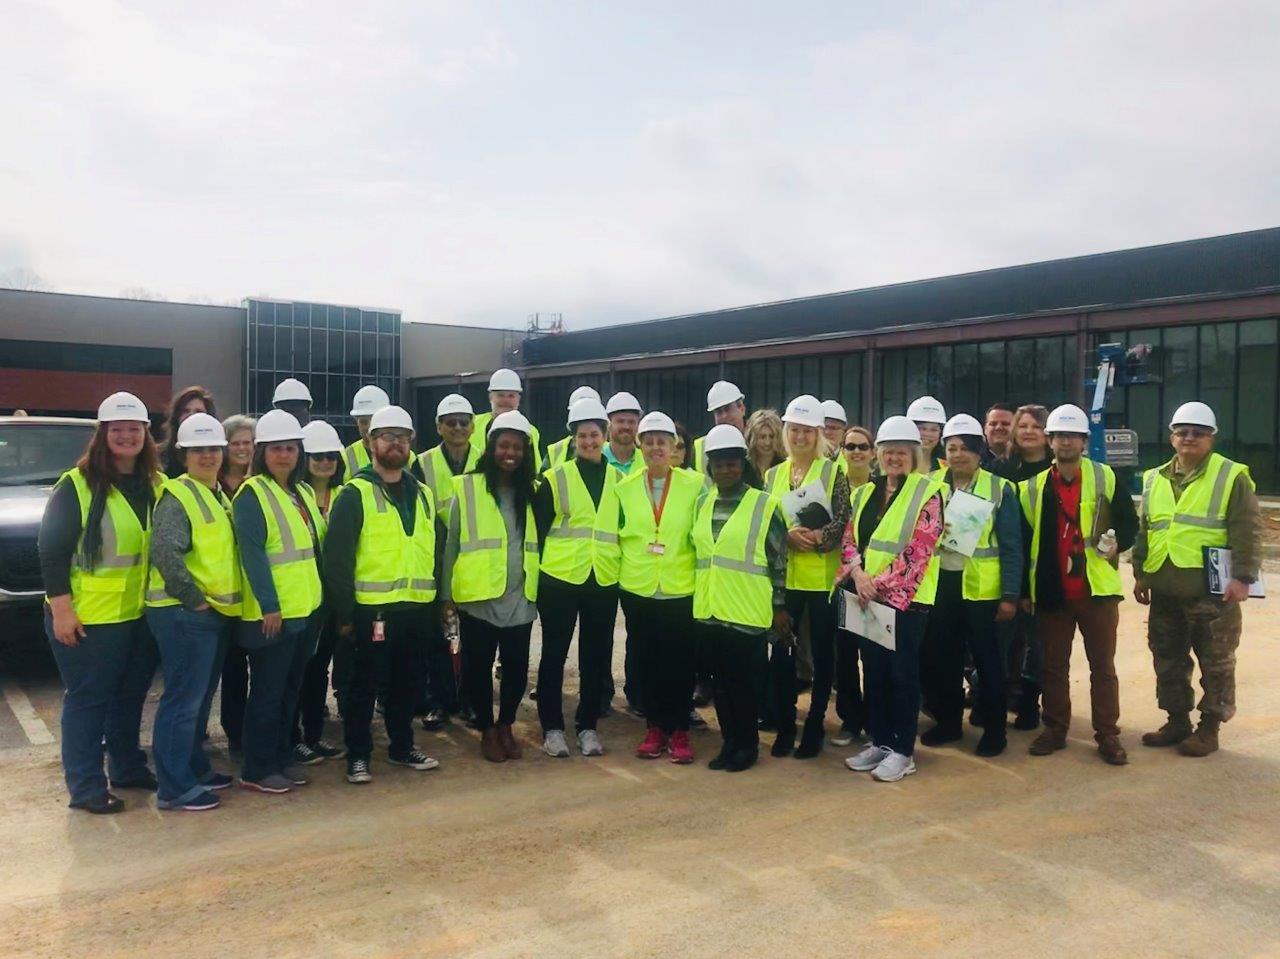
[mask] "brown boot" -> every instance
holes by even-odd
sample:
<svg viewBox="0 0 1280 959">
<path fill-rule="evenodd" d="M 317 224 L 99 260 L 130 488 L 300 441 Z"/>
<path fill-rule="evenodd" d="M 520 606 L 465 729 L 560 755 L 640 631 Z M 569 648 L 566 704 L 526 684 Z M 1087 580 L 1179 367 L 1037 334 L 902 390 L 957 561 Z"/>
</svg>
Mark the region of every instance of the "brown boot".
<svg viewBox="0 0 1280 959">
<path fill-rule="evenodd" d="M 1046 728 L 1030 745 L 1028 751 L 1032 756 L 1044 756 L 1066 748 L 1066 739 L 1064 734 Z"/>
<path fill-rule="evenodd" d="M 514 737 L 511 724 L 496 726 L 498 738 L 506 759 L 517 760 L 522 758 L 522 749 Z"/>
<path fill-rule="evenodd" d="M 505 762 L 507 757 L 501 743 L 497 727 L 492 726 L 482 731 L 481 746 L 481 751 L 484 758 L 488 761 L 498 763 Z"/>
<path fill-rule="evenodd" d="M 1178 745 L 1178 750 L 1181 755 L 1192 757 L 1204 757 L 1218 750 L 1218 734 L 1220 723 L 1219 719 L 1203 717 L 1195 732 Z"/>
<path fill-rule="evenodd" d="M 1116 736 L 1108 736 L 1098 742 L 1098 751 L 1102 759 L 1108 764 L 1120 766 L 1128 763 L 1127 753 Z"/>
<path fill-rule="evenodd" d="M 1157 731 L 1143 734 L 1141 741 L 1144 746 L 1151 747 L 1166 747 L 1179 745 L 1192 734 L 1192 728 L 1189 719 L 1186 715 L 1176 716 L 1170 715 L 1169 720 Z"/>
</svg>

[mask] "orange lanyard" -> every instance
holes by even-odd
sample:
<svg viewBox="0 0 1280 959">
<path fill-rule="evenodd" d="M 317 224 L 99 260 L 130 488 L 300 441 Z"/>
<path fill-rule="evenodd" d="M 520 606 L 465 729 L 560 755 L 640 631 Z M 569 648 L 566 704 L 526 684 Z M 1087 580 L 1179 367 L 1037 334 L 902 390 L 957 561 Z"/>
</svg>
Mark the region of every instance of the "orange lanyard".
<svg viewBox="0 0 1280 959">
<path fill-rule="evenodd" d="M 661 497 L 659 501 L 654 502 L 654 490 L 652 477 L 646 474 L 646 480 L 656 528 L 660 527 L 661 521 L 667 498 L 672 484 L 673 471 L 668 473 Z"/>
</svg>

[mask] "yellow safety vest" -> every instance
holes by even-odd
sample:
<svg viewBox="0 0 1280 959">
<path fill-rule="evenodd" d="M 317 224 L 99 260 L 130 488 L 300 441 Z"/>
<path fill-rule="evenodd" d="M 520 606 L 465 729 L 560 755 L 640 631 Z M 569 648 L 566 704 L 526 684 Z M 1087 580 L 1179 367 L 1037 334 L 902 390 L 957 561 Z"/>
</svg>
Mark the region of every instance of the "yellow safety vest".
<svg viewBox="0 0 1280 959">
<path fill-rule="evenodd" d="M 1116 480 L 1113 470 L 1109 467 L 1086 458 L 1081 458 L 1079 479 L 1081 483 L 1080 510 L 1081 537 L 1085 541 L 1086 577 L 1093 597 L 1124 595 L 1119 570 L 1114 567 L 1093 548 L 1097 533 L 1095 523 L 1105 504 L 1114 496 Z M 1036 572 L 1041 536 L 1041 523 L 1044 487 L 1050 480 L 1051 470 L 1045 470 L 1020 484 L 1020 502 L 1025 516 L 1032 529 L 1029 578 L 1032 602 L 1036 600 Z M 1049 535 L 1056 535 L 1056 530 Z"/>
<path fill-rule="evenodd" d="M 835 577 L 840 563 L 840 550 L 838 546 L 832 550 L 820 553 L 789 550 L 786 588 L 792 590 L 832 593 L 834 589 Z M 834 461 L 822 457 L 812 463 L 801 485 L 806 486 L 814 482 L 821 482 L 834 509 L 834 486 L 838 471 Z M 779 500 L 790 491 L 791 459 L 789 458 L 769 470 L 765 478 L 765 489 Z"/>
<path fill-rule="evenodd" d="M 1200 476 L 1183 490 L 1182 495 L 1175 500 L 1172 483 L 1162 472 L 1165 467 L 1149 469 L 1144 475 L 1143 508 L 1147 532 L 1147 552 L 1142 569 L 1148 573 L 1156 573 L 1168 558 L 1178 568 L 1201 568 L 1203 564 L 1203 548 L 1228 546 L 1226 520 L 1229 497 L 1239 475 L 1244 474 L 1254 486 L 1247 466 L 1230 460 L 1215 452 L 1211 453 Z"/>
<path fill-rule="evenodd" d="M 238 617 L 242 609 L 241 570 L 231 516 L 231 502 L 221 490 L 215 491 L 185 474 L 164 483 L 164 492 L 181 504 L 188 518 L 191 529 L 191 546 L 184 556 L 184 565 L 212 608 L 225 615 Z M 180 601 L 169 594 L 159 570 L 151 566 L 146 599 L 148 608 L 180 605 Z"/>
<path fill-rule="evenodd" d="M 451 580 L 452 600 L 458 603 L 480 602 L 501 597 L 507 592 L 507 528 L 497 501 L 490 493 L 482 474 L 468 473 L 454 478 L 455 492 L 454 509 L 459 510 L 459 549 Z M 539 562 L 536 525 L 531 505 L 526 507 L 523 559 L 524 584 L 523 593 L 530 602 L 537 597 Z"/>
<path fill-rule="evenodd" d="M 485 412 L 474 416 L 474 430 L 471 437 L 471 444 L 479 453 L 483 453 L 487 441 L 488 427 L 494 416 L 493 412 Z M 529 444 L 532 450 L 534 461 L 535 473 L 542 473 L 543 463 L 540 448 L 540 434 L 536 426 L 531 425 L 531 434 L 529 438 Z"/>
<path fill-rule="evenodd" d="M 994 507 L 983 528 L 973 555 L 966 559 L 962 577 L 962 597 L 967 600 L 989 601 L 1002 599 L 1001 574 L 998 543 L 995 525 L 996 516 L 1006 491 L 1007 482 L 980 468 L 975 474 L 969 493 L 993 503 Z M 948 502 L 952 491 L 946 480 L 948 469 L 940 469 L 929 475 L 941 491 L 944 503 Z"/>
<path fill-rule="evenodd" d="M 613 490 L 613 496 L 601 500 L 602 521 L 596 525 L 600 533 L 617 532 L 616 548 L 603 541 L 597 541 L 597 549 L 615 551 L 618 558 L 618 583 L 623 590 L 642 597 L 671 598 L 690 596 L 694 593 L 696 556 L 691 537 L 698 496 L 703 487 L 703 477 L 688 470 L 671 470 L 667 479 L 668 488 L 660 526 L 656 523 L 647 487 L 648 471 L 645 467 L 622 478 Z M 619 529 L 619 510 L 626 519 Z"/>
<path fill-rule="evenodd" d="M 419 460 L 423 480 L 431 489 L 436 507 L 441 515 L 447 517 L 455 496 L 454 476 L 441 444 L 424 453 Z M 477 466 L 481 453 L 469 445 L 463 473 L 471 472 Z"/>
<path fill-rule="evenodd" d="M 608 538 L 596 532 L 597 509 L 583 480 L 576 460 L 570 460 L 545 472 L 544 479 L 550 486 L 555 513 L 542 552 L 541 572 L 560 580 L 577 585 L 585 583 L 590 573 L 595 572 L 597 584 L 612 575 L 616 579 L 616 574 L 606 558 L 596 565 L 594 542 L 597 537 Z M 601 503 L 621 478 L 617 470 L 606 467 Z"/>
<path fill-rule="evenodd" d="M 568 451 L 571 437 L 565 437 L 547 446 L 547 465 L 549 469 L 557 466 L 566 461 L 568 457 Z"/>
<path fill-rule="evenodd" d="M 712 535 L 712 515 L 719 491 L 712 489 L 699 508 L 692 532 L 696 555 L 696 582 L 694 596 L 693 618 L 767 629 L 773 622 L 772 587 L 767 564 L 766 543 L 769 524 L 778 503 L 771 495 L 749 487 L 731 516 L 724 524 L 717 538 Z"/>
<path fill-rule="evenodd" d="M 353 476 L 372 462 L 371 455 L 363 439 L 358 439 L 343 450 L 341 454 L 346 471 L 344 480 L 349 481 Z M 417 462 L 417 454 L 410 450 L 405 466 L 406 469 L 413 467 Z"/>
<path fill-rule="evenodd" d="M 380 606 L 398 603 L 430 603 L 436 598 L 435 563 L 436 538 L 434 498 L 431 489 L 421 483 L 416 486 L 414 532 L 412 536 L 406 534 L 399 509 L 388 501 L 382 486 L 363 477 L 358 477 L 347 484 L 346 496 L 358 495 L 362 501 L 362 527 L 356 549 L 354 568 L 355 603 L 365 606 Z"/>
<path fill-rule="evenodd" d="M 100 525 L 101 554 L 92 570 L 86 570 L 79 565 L 79 555 L 92 498 L 87 479 L 77 467 L 63 474 L 73 485 L 78 500 L 82 530 L 71 565 L 70 580 L 72 603 L 78 618 L 84 625 L 102 625 L 126 622 L 139 618 L 143 612 L 148 570 L 147 554 L 150 540 L 150 523 L 145 528 L 124 496 L 114 485 L 110 487 Z M 158 476 L 155 489 L 160 489 L 163 478 Z"/>
<path fill-rule="evenodd" d="M 705 437 L 699 437 L 694 440 L 692 455 L 692 468 L 699 473 L 705 473 L 706 469 L 705 444 Z"/>
<path fill-rule="evenodd" d="M 311 530 L 286 492 L 269 475 L 257 474 L 246 479 L 236 491 L 237 498 L 249 490 L 257 497 L 266 525 L 265 549 L 282 617 L 286 619 L 305 618 L 322 604 L 322 588 L 315 558 L 316 543 Z M 249 579 L 242 569 L 243 593 L 242 621 L 261 621 L 263 612 Z M 317 532 L 323 523 L 308 486 L 299 484 L 298 493 Z"/>
<path fill-rule="evenodd" d="M 909 473 L 903 480 L 902 485 L 891 506 L 880 519 L 863 551 L 863 568 L 868 575 L 873 577 L 889 567 L 910 543 L 920 515 L 930 496 L 940 493 L 939 484 L 927 476 L 919 473 Z M 933 606 L 936 595 L 940 564 L 936 551 L 930 558 L 923 578 L 914 596 L 914 603 Z M 859 487 L 852 504 L 851 531 L 855 544 L 860 546 L 858 530 L 861 513 L 871 501 L 874 484 L 868 483 Z"/>
</svg>

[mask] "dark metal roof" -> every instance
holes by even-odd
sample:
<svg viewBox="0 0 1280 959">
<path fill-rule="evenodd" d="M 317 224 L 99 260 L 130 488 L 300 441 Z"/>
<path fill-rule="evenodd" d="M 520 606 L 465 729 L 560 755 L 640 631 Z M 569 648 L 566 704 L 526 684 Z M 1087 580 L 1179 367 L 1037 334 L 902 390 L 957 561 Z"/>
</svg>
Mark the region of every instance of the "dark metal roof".
<svg viewBox="0 0 1280 959">
<path fill-rule="evenodd" d="M 1182 297 L 1238 294 L 1280 286 L 1280 227 L 1049 261 L 811 297 L 645 321 L 533 339 L 522 345 L 526 365 L 541 365 L 656 352 L 695 349 L 778 338 L 795 339 L 825 334 L 941 324 L 969 319 L 1019 316 L 1046 311 L 1105 307 Z"/>
</svg>

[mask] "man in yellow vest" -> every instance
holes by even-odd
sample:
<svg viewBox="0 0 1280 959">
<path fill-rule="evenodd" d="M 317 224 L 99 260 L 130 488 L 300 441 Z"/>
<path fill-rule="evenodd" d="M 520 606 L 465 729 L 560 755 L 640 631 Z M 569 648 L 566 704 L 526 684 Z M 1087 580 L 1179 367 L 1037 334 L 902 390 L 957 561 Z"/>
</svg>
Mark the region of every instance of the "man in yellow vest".
<svg viewBox="0 0 1280 959">
<path fill-rule="evenodd" d="M 436 408 L 436 426 L 442 442 L 418 457 L 414 469 L 415 475 L 432 489 L 438 510 L 445 516 L 454 496 L 453 477 L 472 471 L 479 461 L 482 450 L 477 450 L 471 443 L 475 425 L 473 406 L 463 395 L 452 393 L 444 397 Z"/>
<path fill-rule="evenodd" d="M 1089 663 L 1093 726 L 1100 756 L 1111 765 L 1125 765 L 1128 757 L 1119 739 L 1119 688 L 1114 665 L 1119 604 L 1123 594 L 1117 556 L 1132 545 L 1138 522 L 1130 495 L 1109 467 L 1083 457 L 1091 427 L 1087 416 L 1079 407 L 1068 404 L 1051 411 L 1046 426 L 1055 465 L 1023 483 L 1019 499 L 1031 530 L 1029 566 L 1030 599 L 1038 616 L 1044 650 L 1043 711 L 1045 730 L 1030 746 L 1031 755 L 1044 756 L 1065 748 L 1071 714 L 1069 669 L 1074 635 L 1080 629 Z"/>
<path fill-rule="evenodd" d="M 406 469 L 414 428 L 409 414 L 399 406 L 386 406 L 372 415 L 369 428 L 371 463 L 347 481 L 331 509 L 324 553 L 327 596 L 339 637 L 336 652 L 345 663 L 339 673 L 344 679 L 344 731 L 347 750 L 347 780 L 355 785 L 369 782 L 372 747 L 370 728 L 378 686 L 384 687 L 385 723 L 389 741 L 389 762 L 417 770 L 434 769 L 439 763 L 414 747 L 412 720 L 424 673 L 427 644 L 442 642 L 436 601 L 439 547 L 443 538 L 433 494 Z"/>
<path fill-rule="evenodd" d="M 715 425 L 727 424 L 733 426 L 745 435 L 745 422 L 747 414 L 744 394 L 737 385 L 727 381 L 716 381 L 709 390 L 707 396 L 707 412 L 711 413 Z M 705 454 L 705 437 L 698 437 L 694 442 L 692 465 L 696 472 L 705 473 L 708 465 Z"/>
<path fill-rule="evenodd" d="M 1142 736 L 1144 747 L 1176 746 L 1183 756 L 1204 757 L 1217 750 L 1219 727 L 1235 714 L 1235 659 L 1241 631 L 1241 608 L 1260 572 L 1259 505 L 1247 467 L 1213 452 L 1217 427 L 1215 411 L 1202 402 L 1188 402 L 1176 409 L 1170 424 L 1173 459 L 1145 473 L 1139 532 L 1132 552 L 1136 601 L 1149 606 L 1148 641 L 1155 667 L 1158 705 L 1169 715 L 1162 729 Z M 1205 554 L 1208 549 L 1230 551 L 1230 571 L 1209 589 Z M 1200 666 L 1203 695 L 1198 704 L 1201 722 L 1193 734 L 1190 719 L 1194 698 L 1191 683 L 1193 652 Z"/>
<path fill-rule="evenodd" d="M 354 419 L 358 434 L 358 439 L 346 447 L 342 454 L 347 476 L 353 476 L 370 463 L 368 440 L 369 421 L 374 413 L 390 404 L 390 399 L 387 393 L 376 385 L 365 385 L 355 392 L 350 414 Z"/>
<path fill-rule="evenodd" d="M 488 394 L 492 412 L 481 413 L 475 417 L 475 427 L 470 441 L 479 453 L 483 453 L 487 439 L 490 425 L 495 417 L 503 412 L 519 410 L 522 397 L 523 387 L 519 376 L 515 371 L 504 368 L 495 371 L 491 376 L 488 386 Z M 531 432 L 530 444 L 535 472 L 541 474 L 543 467 L 540 434 L 537 428 L 531 424 Z"/>
<path fill-rule="evenodd" d="M 547 455 L 546 468 L 551 469 L 561 464 L 574 456 L 573 437 L 572 433 L 547 446 Z M 602 404 L 600 394 L 592 387 L 583 385 L 574 389 L 569 398 L 567 410 L 571 413 L 575 404 L 582 400 L 589 399 Z"/>
</svg>

